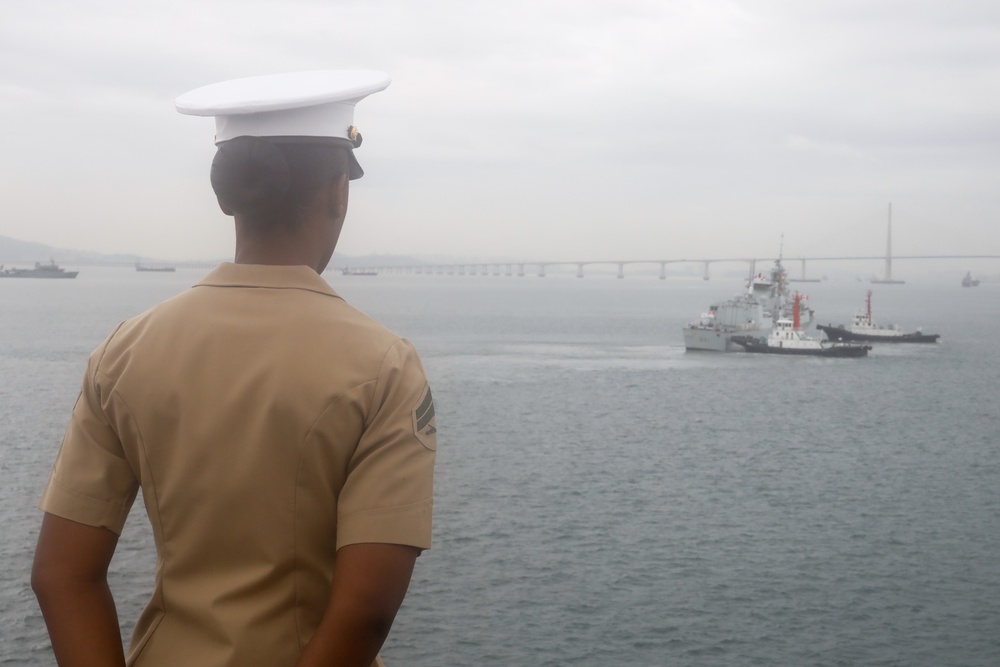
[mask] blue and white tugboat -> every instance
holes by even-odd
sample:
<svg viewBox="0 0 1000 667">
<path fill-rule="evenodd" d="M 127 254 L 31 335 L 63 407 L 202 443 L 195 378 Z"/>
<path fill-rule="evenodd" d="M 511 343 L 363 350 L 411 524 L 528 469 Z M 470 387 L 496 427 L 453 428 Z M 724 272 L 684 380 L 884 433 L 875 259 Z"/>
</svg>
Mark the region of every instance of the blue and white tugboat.
<svg viewBox="0 0 1000 667">
<path fill-rule="evenodd" d="M 733 335 L 731 341 L 743 347 L 747 352 L 805 356 L 840 357 L 866 357 L 872 346 L 863 344 L 847 343 L 838 343 L 811 337 L 805 334 L 801 327 L 800 316 L 800 303 L 802 298 L 797 292 L 793 298 L 793 319 L 781 318 L 776 321 L 770 333 L 766 338 L 740 335 Z"/>
</svg>

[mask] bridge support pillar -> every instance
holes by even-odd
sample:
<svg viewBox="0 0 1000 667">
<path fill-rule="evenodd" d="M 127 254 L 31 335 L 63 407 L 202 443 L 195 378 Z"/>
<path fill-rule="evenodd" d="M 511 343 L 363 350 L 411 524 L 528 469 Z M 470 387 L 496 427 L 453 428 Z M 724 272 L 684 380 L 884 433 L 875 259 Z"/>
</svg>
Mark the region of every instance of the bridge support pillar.
<svg viewBox="0 0 1000 667">
<path fill-rule="evenodd" d="M 706 281 L 710 279 L 709 270 L 710 264 L 711 263 L 706 261 L 705 263 L 704 261 L 704 267 L 703 280 L 707 280 Z"/>
<path fill-rule="evenodd" d="M 660 262 L 660 266 L 659 277 L 660 280 L 665 280 L 666 276 L 665 270 L 666 262 Z"/>
<path fill-rule="evenodd" d="M 518 267 L 517 277 L 524 277 L 525 273 L 524 272 L 524 263 L 520 263 L 517 265 Z"/>
<path fill-rule="evenodd" d="M 546 277 L 545 270 L 545 264 L 539 264 L 538 275 L 538 277 L 542 278 Z"/>
<path fill-rule="evenodd" d="M 583 270 L 584 264 L 582 263 L 578 263 L 577 266 L 578 268 L 576 276 L 578 278 L 583 278 L 584 274 Z"/>
<path fill-rule="evenodd" d="M 619 279 L 623 279 L 624 277 L 624 263 L 619 261 L 618 266 L 618 271 L 617 278 Z"/>
<path fill-rule="evenodd" d="M 506 271 L 505 275 L 509 278 L 512 274 L 512 264 L 508 263 L 507 265 L 506 263 Z"/>
</svg>

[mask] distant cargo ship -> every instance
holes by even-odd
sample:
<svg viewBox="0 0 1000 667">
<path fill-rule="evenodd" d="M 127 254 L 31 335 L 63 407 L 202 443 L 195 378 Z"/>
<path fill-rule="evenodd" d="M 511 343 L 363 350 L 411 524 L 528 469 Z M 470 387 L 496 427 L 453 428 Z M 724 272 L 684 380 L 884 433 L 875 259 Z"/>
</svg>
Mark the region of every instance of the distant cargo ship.
<svg viewBox="0 0 1000 667">
<path fill-rule="evenodd" d="M 47 265 L 36 261 L 34 269 L 26 269 L 14 268 L 6 269 L 0 264 L 0 278 L 31 278 L 54 279 L 73 279 L 78 275 L 79 271 L 67 271 L 57 265 L 51 260 Z"/>
<path fill-rule="evenodd" d="M 138 272 L 175 272 L 175 267 L 162 265 L 153 266 L 147 265 L 143 265 L 139 262 L 135 262 L 135 270 Z"/>
</svg>

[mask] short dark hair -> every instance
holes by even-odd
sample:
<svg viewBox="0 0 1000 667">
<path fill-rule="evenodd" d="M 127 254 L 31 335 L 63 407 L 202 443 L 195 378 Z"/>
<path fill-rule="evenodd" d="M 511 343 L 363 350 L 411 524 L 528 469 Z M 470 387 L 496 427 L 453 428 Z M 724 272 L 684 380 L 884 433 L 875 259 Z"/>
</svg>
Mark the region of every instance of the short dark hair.
<svg viewBox="0 0 1000 667">
<path fill-rule="evenodd" d="M 241 136 L 219 144 L 211 169 L 211 182 L 221 208 L 228 215 L 238 214 L 253 227 L 296 226 L 301 218 L 303 207 L 311 195 L 348 171 L 350 144 L 347 140 L 310 140 L 299 138 L 268 138 Z"/>
</svg>

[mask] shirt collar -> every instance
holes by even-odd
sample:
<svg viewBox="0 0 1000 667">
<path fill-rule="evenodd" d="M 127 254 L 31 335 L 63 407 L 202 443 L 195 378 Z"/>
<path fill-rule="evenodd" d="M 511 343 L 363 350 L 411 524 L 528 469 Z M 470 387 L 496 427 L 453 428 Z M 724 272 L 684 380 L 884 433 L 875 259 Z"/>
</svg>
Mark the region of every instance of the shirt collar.
<svg viewBox="0 0 1000 667">
<path fill-rule="evenodd" d="M 239 264 L 223 262 L 208 274 L 195 286 L 268 288 L 275 289 L 297 289 L 311 291 L 337 298 L 341 298 L 325 280 L 311 268 L 306 266 Z"/>
</svg>

